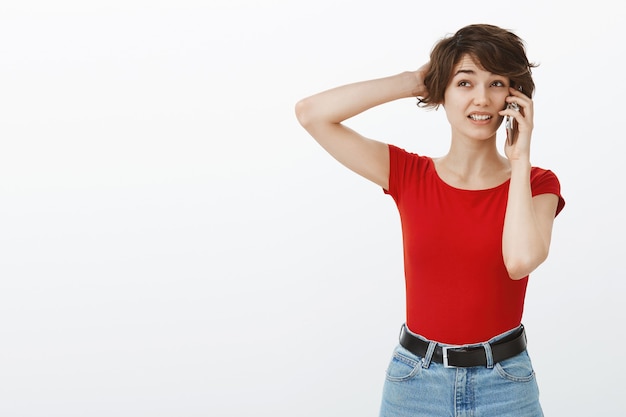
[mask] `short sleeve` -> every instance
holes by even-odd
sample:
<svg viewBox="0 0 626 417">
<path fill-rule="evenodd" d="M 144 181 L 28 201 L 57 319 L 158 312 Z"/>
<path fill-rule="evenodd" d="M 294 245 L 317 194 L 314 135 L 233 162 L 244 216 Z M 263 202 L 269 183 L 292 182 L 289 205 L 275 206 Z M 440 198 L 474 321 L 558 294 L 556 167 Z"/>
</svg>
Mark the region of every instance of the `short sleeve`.
<svg viewBox="0 0 626 417">
<path fill-rule="evenodd" d="M 561 194 L 561 187 L 557 176 L 552 171 L 534 167 L 531 173 L 531 188 L 533 197 L 542 194 L 555 194 L 558 198 L 558 203 L 555 215 L 555 217 L 561 212 L 565 205 L 565 201 Z"/>
<path fill-rule="evenodd" d="M 397 202 L 398 190 L 399 186 L 398 185 L 400 174 L 399 176 L 398 171 L 401 171 L 404 164 L 404 158 L 402 158 L 402 150 L 394 145 L 388 144 L 389 152 L 389 168 L 388 189 L 384 190 L 385 194 L 392 196 Z"/>
<path fill-rule="evenodd" d="M 401 200 L 405 191 L 409 187 L 414 188 L 417 181 L 419 181 L 423 174 L 423 172 L 427 167 L 427 158 L 418 155 L 407 151 L 394 145 L 388 145 L 389 149 L 390 166 L 388 186 L 388 190 L 382 190 L 387 194 L 391 195 L 397 203 Z"/>
</svg>

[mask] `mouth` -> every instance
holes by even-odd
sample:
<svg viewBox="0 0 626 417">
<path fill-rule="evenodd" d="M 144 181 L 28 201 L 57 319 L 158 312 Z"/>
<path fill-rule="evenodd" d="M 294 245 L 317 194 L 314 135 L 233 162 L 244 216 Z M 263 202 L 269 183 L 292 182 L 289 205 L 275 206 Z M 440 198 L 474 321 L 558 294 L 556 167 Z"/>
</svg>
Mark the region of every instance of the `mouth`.
<svg viewBox="0 0 626 417">
<path fill-rule="evenodd" d="M 471 114 L 467 117 L 474 121 L 486 121 L 491 119 L 492 117 L 491 115 L 487 114 Z"/>
</svg>

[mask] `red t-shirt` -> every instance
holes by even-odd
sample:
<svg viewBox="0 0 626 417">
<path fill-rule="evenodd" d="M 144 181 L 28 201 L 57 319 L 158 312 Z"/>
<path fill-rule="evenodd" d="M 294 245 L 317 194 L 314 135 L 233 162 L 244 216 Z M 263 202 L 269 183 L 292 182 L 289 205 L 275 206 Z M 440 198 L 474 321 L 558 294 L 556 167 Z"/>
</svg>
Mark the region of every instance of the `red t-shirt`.
<svg viewBox="0 0 626 417">
<path fill-rule="evenodd" d="M 389 191 L 384 191 L 394 198 L 400 214 L 403 238 L 406 287 L 407 325 L 410 330 L 432 340 L 450 344 L 465 344 L 482 342 L 520 325 L 528 277 L 518 280 L 509 278 L 502 256 L 502 236 L 509 184 L 509 180 L 494 188 L 482 190 L 466 190 L 454 188 L 446 183 L 438 176 L 431 158 L 410 153 L 389 144 L 390 160 Z M 556 194 L 559 198 L 557 215 L 564 206 L 558 179 L 551 171 L 533 167 L 531 171 L 532 196 L 545 193 Z"/>
</svg>

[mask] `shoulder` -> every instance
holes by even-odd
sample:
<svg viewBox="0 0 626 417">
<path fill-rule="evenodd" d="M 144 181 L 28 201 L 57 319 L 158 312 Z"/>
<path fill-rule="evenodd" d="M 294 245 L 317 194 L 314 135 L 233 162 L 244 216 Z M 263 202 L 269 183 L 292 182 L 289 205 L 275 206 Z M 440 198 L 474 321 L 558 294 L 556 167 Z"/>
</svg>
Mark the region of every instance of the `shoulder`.
<svg viewBox="0 0 626 417">
<path fill-rule="evenodd" d="M 430 157 L 420 155 L 406 150 L 397 146 L 389 144 L 389 149 L 389 193 L 397 197 L 400 196 L 405 188 L 413 187 L 417 183 L 432 169 L 433 163 Z"/>
<path fill-rule="evenodd" d="M 390 171 L 390 179 L 395 175 L 397 179 L 404 177 L 406 179 L 413 178 L 411 179 L 421 178 L 427 173 L 434 169 L 434 164 L 431 157 L 420 155 L 416 153 L 410 152 L 394 145 L 389 145 Z"/>
<path fill-rule="evenodd" d="M 405 163 L 425 165 L 431 163 L 432 159 L 429 157 L 405 150 L 405 149 L 392 144 L 388 144 L 390 159 L 394 162 L 401 162 Z"/>
<path fill-rule="evenodd" d="M 550 187 L 554 188 L 560 192 L 560 182 L 557 176 L 553 171 L 539 167 L 533 166 L 531 170 L 530 179 L 532 188 L 539 187 Z"/>
<path fill-rule="evenodd" d="M 562 210 L 565 204 L 565 200 L 561 194 L 561 184 L 556 174 L 551 170 L 533 166 L 531 170 L 531 174 L 530 178 L 532 193 L 533 197 L 542 194 L 555 194 L 559 200 L 557 208 L 557 214 Z"/>
</svg>

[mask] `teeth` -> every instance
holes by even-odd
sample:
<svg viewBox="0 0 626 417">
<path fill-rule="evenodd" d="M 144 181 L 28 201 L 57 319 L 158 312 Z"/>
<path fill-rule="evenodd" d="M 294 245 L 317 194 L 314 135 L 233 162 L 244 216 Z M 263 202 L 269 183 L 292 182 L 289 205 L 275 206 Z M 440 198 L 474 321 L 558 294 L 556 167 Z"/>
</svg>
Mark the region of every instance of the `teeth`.
<svg viewBox="0 0 626 417">
<path fill-rule="evenodd" d="M 472 120 L 487 120 L 491 118 L 491 116 L 489 115 L 479 115 L 473 114 L 469 116 Z"/>
</svg>

